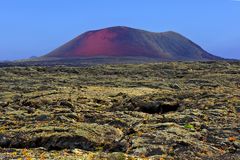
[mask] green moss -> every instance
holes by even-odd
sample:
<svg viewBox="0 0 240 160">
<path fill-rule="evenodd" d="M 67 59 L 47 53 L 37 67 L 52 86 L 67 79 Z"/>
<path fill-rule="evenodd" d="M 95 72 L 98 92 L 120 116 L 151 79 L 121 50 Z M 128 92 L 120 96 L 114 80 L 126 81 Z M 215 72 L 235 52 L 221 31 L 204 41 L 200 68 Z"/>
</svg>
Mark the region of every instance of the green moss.
<svg viewBox="0 0 240 160">
<path fill-rule="evenodd" d="M 190 124 L 186 124 L 185 123 L 184 128 L 192 130 L 195 130 L 194 126 Z"/>
</svg>

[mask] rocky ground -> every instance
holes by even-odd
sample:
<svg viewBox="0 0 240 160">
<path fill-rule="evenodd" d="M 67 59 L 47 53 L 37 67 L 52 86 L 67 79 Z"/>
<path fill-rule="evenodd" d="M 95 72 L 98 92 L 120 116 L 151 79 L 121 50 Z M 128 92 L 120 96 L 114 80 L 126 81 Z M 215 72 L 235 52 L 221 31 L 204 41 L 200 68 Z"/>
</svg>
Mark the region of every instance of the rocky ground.
<svg viewBox="0 0 240 160">
<path fill-rule="evenodd" d="M 203 159 L 240 160 L 240 62 L 164 62 L 160 63 L 100 65 L 83 67 L 54 66 L 50 67 L 39 66 L 25 67 L 0 67 L 0 159 L 41 159 L 73 159 L 87 160 L 98 159 L 121 160 L 128 159 L 132 160 L 141 159 L 165 160 L 178 159 Z"/>
</svg>

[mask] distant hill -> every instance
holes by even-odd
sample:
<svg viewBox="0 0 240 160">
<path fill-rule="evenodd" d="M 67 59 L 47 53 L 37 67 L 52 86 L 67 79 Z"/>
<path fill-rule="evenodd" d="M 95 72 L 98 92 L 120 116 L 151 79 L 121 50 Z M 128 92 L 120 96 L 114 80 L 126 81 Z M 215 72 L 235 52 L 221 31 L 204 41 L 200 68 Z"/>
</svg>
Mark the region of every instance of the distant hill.
<svg viewBox="0 0 240 160">
<path fill-rule="evenodd" d="M 50 57 L 64 58 L 79 57 L 89 57 L 106 56 L 123 57 L 127 56 L 138 57 L 159 58 L 169 60 L 217 60 L 222 58 L 213 55 L 209 53 L 204 50 L 199 46 L 190 40 L 183 36 L 177 33 L 172 31 L 159 33 L 152 32 L 131 28 L 118 26 L 120 27 L 112 27 L 98 30 L 90 31 L 84 33 L 67 43 L 44 56 L 45 58 Z"/>
</svg>

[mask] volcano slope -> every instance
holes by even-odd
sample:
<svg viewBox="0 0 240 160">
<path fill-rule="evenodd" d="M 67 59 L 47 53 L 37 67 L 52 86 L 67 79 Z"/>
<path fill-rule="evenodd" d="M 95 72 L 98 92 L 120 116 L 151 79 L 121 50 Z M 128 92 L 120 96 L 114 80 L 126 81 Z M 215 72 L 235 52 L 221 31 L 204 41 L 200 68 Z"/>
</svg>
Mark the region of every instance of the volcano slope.
<svg viewBox="0 0 240 160">
<path fill-rule="evenodd" d="M 76 57 L 80 58 L 87 57 L 97 57 L 101 56 L 112 57 L 138 57 L 159 58 L 163 60 L 224 60 L 221 58 L 213 55 L 209 53 L 193 42 L 187 38 L 178 33 L 172 31 L 164 32 L 151 32 L 143 30 L 122 26 L 115 26 L 117 27 L 112 27 L 96 30 L 86 32 L 77 37 L 65 44 L 56 49 L 43 57 L 46 58 L 71 58 Z"/>
<path fill-rule="evenodd" d="M 240 117 L 240 62 L 161 62 L 163 63 L 102 65 L 83 67 L 69 67 L 65 66 L 46 67 L 42 66 L 22 67 L 0 67 L 0 159 L 6 159 L 97 159 L 107 159 L 111 160 L 136 159 L 215 159 L 240 159 Z"/>
</svg>

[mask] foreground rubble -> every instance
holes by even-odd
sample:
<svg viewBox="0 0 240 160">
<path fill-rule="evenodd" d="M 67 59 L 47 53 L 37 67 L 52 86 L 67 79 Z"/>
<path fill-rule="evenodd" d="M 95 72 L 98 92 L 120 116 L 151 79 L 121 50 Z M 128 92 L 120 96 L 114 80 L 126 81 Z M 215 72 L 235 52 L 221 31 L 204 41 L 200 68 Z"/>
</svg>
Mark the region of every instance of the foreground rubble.
<svg viewBox="0 0 240 160">
<path fill-rule="evenodd" d="M 163 63 L 105 65 L 82 67 L 70 67 L 66 66 L 44 67 L 33 66 L 29 67 L 0 67 L 0 159 L 110 159 L 162 159 L 240 159 L 240 62 L 165 62 Z"/>
</svg>

